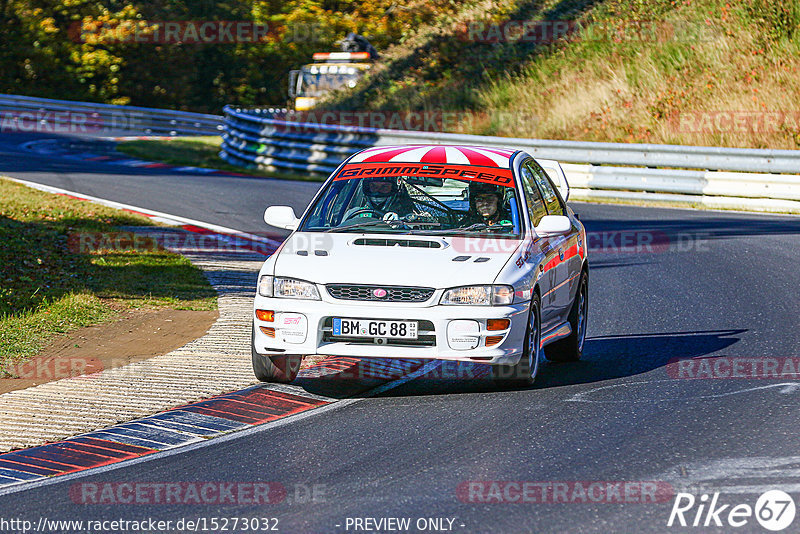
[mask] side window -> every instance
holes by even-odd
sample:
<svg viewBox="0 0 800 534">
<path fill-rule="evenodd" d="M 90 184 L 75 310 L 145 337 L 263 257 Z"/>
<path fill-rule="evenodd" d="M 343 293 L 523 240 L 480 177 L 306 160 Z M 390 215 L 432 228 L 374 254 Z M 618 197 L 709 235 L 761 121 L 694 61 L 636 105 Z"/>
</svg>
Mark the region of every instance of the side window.
<svg viewBox="0 0 800 534">
<path fill-rule="evenodd" d="M 530 220 L 534 226 L 538 225 L 542 217 L 548 214 L 541 195 L 535 181 L 535 177 L 531 170 L 527 165 L 523 165 L 521 169 L 522 184 L 525 191 L 525 197 Z"/>
<path fill-rule="evenodd" d="M 334 226 L 339 224 L 355 192 L 354 186 L 360 181 L 356 180 L 343 180 L 333 182 L 308 217 L 306 225 L 307 228 L 318 228 Z"/>
<path fill-rule="evenodd" d="M 530 161 L 525 164 L 525 167 L 530 167 L 530 171 L 533 175 L 542 193 L 548 214 L 553 215 L 564 215 L 564 209 L 551 183 L 544 170 L 538 165 Z"/>
</svg>

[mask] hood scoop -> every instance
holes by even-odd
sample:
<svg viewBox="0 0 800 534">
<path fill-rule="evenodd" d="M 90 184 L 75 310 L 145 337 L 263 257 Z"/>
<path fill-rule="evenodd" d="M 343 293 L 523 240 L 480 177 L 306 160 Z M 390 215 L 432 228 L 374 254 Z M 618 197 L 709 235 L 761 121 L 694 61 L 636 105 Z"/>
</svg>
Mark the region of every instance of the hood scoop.
<svg viewBox="0 0 800 534">
<path fill-rule="evenodd" d="M 395 247 L 423 248 L 438 249 L 443 248 L 443 243 L 435 240 L 409 239 L 385 238 L 356 238 L 351 245 L 360 246 Z"/>
</svg>

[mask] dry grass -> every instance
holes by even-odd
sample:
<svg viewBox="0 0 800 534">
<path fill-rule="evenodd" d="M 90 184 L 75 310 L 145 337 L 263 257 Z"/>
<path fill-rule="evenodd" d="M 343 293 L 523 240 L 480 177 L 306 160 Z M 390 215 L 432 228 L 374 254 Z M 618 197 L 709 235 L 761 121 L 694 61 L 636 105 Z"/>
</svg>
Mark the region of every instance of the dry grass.
<svg viewBox="0 0 800 534">
<path fill-rule="evenodd" d="M 763 51 L 757 38 L 744 28 L 730 33 L 717 33 L 712 39 L 688 46 L 691 53 L 679 71 L 671 76 L 664 76 L 663 49 L 638 50 L 635 62 L 631 62 L 627 54 L 588 66 L 583 62 L 564 61 L 565 66 L 554 80 L 545 80 L 541 74 L 528 72 L 526 76 L 508 77 L 480 91 L 481 99 L 487 107 L 513 113 L 534 109 L 539 117 L 535 132 L 513 123 L 501 133 L 512 136 L 612 141 L 797 149 L 800 144 L 800 125 L 789 120 L 782 129 L 780 119 L 773 125 L 758 122 L 779 112 L 789 112 L 788 118 L 800 117 L 800 102 L 788 95 L 800 95 L 800 56 L 787 53 L 781 61 Z M 738 124 L 722 122 L 702 123 L 703 119 L 725 117 L 721 112 L 731 112 L 748 121 Z"/>
<path fill-rule="evenodd" d="M 340 96 L 331 105 L 356 109 L 411 110 L 468 110 L 493 118 L 473 123 L 470 133 L 562 139 L 800 149 L 800 5 L 794 0 L 744 0 L 735 3 L 722 0 L 610 0 L 591 2 L 580 0 L 544 1 L 512 0 L 502 3 L 467 3 L 459 14 L 420 29 L 384 54 L 384 62 L 368 81 L 346 97 Z M 458 38 L 457 23 L 486 18 L 493 20 L 567 20 L 578 23 L 583 30 L 551 45 L 465 42 Z M 622 24 L 623 33 L 612 34 L 602 29 Z M 726 116 L 740 121 L 725 123 Z"/>
</svg>

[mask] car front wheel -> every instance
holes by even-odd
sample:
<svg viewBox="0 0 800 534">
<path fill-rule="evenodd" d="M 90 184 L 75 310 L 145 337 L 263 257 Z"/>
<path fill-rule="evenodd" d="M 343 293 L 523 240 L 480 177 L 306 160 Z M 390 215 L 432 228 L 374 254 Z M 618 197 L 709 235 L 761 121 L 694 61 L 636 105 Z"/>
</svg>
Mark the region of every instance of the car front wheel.
<svg viewBox="0 0 800 534">
<path fill-rule="evenodd" d="M 517 365 L 499 365 L 493 366 L 493 380 L 503 384 L 525 386 L 533 384 L 538 373 L 541 348 L 541 311 L 540 297 L 535 293 L 531 303 L 528 319 L 528 324 L 524 340 L 523 353 Z"/>
<path fill-rule="evenodd" d="M 295 379 L 299 371 L 303 357 L 302 355 L 290 355 L 268 356 L 259 354 L 255 349 L 255 341 L 254 328 L 251 337 L 252 364 L 255 376 L 259 381 L 266 382 L 289 383 Z"/>
</svg>

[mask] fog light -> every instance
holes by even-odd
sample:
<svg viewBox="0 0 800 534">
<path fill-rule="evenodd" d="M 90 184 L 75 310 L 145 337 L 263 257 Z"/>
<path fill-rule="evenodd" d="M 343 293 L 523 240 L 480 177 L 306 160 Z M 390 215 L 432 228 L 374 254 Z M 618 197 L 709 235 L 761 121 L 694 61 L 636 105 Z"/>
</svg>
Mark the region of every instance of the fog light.
<svg viewBox="0 0 800 534">
<path fill-rule="evenodd" d="M 255 314 L 258 319 L 265 322 L 274 322 L 274 311 L 270 310 L 256 310 Z"/>
<path fill-rule="evenodd" d="M 485 340 L 485 345 L 486 347 L 490 347 L 495 345 L 499 343 L 503 338 L 503 336 L 487 336 Z"/>
<path fill-rule="evenodd" d="M 261 326 L 260 329 L 263 333 L 269 337 L 275 338 L 275 329 L 271 327 L 265 327 Z"/>
<path fill-rule="evenodd" d="M 449 322 L 447 329 L 447 337 L 449 347 L 454 350 L 467 350 L 476 348 L 480 340 L 479 330 L 480 332 L 480 326 L 478 322 L 473 320 L 454 320 Z"/>
<path fill-rule="evenodd" d="M 510 319 L 487 319 L 487 330 L 492 331 L 500 331 L 508 329 L 510 324 Z"/>
</svg>

